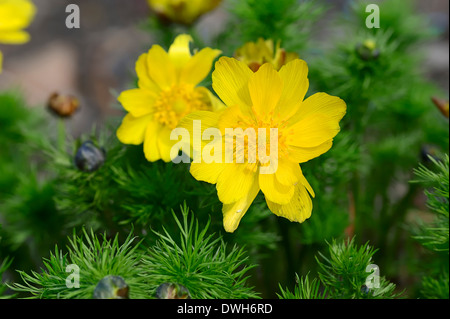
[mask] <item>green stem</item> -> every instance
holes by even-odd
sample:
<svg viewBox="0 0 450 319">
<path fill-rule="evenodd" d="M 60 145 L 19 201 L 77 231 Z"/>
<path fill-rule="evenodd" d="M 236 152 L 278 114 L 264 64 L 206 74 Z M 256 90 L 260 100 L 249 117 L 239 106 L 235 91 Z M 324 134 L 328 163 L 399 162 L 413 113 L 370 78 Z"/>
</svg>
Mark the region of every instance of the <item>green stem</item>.
<svg viewBox="0 0 450 319">
<path fill-rule="evenodd" d="M 64 120 L 62 119 L 58 119 L 58 149 L 63 152 L 65 151 L 66 139 L 66 124 Z"/>
<path fill-rule="evenodd" d="M 289 236 L 289 228 L 284 221 L 279 218 L 277 218 L 278 225 L 282 239 L 282 244 L 284 248 L 286 256 L 287 263 L 286 276 L 287 282 L 290 282 L 289 278 L 293 278 L 295 270 L 294 267 L 294 261 L 291 242 Z"/>
</svg>

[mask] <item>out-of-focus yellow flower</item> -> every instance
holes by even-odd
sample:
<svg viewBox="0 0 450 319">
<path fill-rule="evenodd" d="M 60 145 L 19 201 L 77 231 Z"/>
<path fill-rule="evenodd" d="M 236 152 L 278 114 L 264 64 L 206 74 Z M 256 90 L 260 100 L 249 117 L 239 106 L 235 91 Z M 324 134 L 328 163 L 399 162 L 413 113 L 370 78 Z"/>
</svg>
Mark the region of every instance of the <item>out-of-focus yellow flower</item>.
<svg viewBox="0 0 450 319">
<path fill-rule="evenodd" d="M 249 66 L 252 71 L 256 72 L 259 68 L 259 67 L 265 63 L 271 63 L 276 70 L 279 70 L 282 66 L 291 61 L 299 58 L 298 54 L 293 52 L 286 52 L 284 48 L 280 48 L 280 41 L 277 42 L 275 47 L 273 39 L 266 40 L 259 38 L 257 42 L 248 42 L 238 49 L 237 49 L 235 53 L 235 57 Z"/>
<path fill-rule="evenodd" d="M 202 15 L 212 10 L 218 6 L 222 0 L 148 0 L 149 5 L 158 15 L 164 19 L 167 19 L 173 22 L 189 25 L 193 23 Z"/>
<path fill-rule="evenodd" d="M 175 142 L 170 139 L 171 130 L 175 128 L 181 118 L 193 111 L 202 110 L 214 110 L 224 105 L 207 89 L 197 86 L 210 72 L 213 61 L 222 51 L 205 48 L 191 56 L 189 44 L 192 40 L 191 36 L 183 34 L 178 36 L 167 52 L 160 45 L 153 45 L 148 52 L 141 55 L 136 63 L 136 70 L 138 78 L 138 88 L 125 91 L 121 93 L 118 99 L 128 113 L 124 118 L 121 125 L 117 131 L 117 137 L 122 143 L 138 145 L 144 142 L 144 153 L 148 161 L 156 161 L 161 159 L 167 162 L 171 161 L 170 151 Z"/>
<path fill-rule="evenodd" d="M 28 42 L 30 37 L 28 33 L 22 30 L 29 26 L 35 14 L 36 9 L 33 3 L 28 0 L 0 0 L 0 43 L 9 44 L 22 44 Z M 0 73 L 2 70 L 2 61 L 3 59 L 2 54 L 0 51 Z"/>
<path fill-rule="evenodd" d="M 323 93 L 317 93 L 303 100 L 309 86 L 307 65 L 303 60 L 297 59 L 286 64 L 277 72 L 270 63 L 263 64 L 257 72 L 252 72 L 245 63 L 232 58 L 222 57 L 216 64 L 212 77 L 214 90 L 228 107 L 215 112 L 193 112 L 180 121 L 180 127 L 190 130 L 190 135 L 203 136 L 204 131 L 213 128 L 221 132 L 222 157 L 229 149 L 234 161 L 206 161 L 194 159 L 190 167 L 191 174 L 198 180 L 216 184 L 219 199 L 223 204 L 223 219 L 224 227 L 227 232 L 233 232 L 259 192 L 263 192 L 269 208 L 274 214 L 296 222 L 302 222 L 311 216 L 313 190 L 304 176 L 299 164 L 306 162 L 326 152 L 331 148 L 333 139 L 340 130 L 339 122 L 346 112 L 346 103 L 339 98 Z M 239 147 L 232 141 L 239 138 L 243 142 Z M 273 136 L 265 132 L 277 129 L 277 134 Z M 201 120 L 201 126 L 194 126 L 196 120 Z M 274 170 L 265 170 L 275 162 Z M 271 152 L 276 144 L 277 152 Z M 251 132 L 256 135 L 251 138 Z M 265 152 L 270 149 L 269 155 Z"/>
</svg>

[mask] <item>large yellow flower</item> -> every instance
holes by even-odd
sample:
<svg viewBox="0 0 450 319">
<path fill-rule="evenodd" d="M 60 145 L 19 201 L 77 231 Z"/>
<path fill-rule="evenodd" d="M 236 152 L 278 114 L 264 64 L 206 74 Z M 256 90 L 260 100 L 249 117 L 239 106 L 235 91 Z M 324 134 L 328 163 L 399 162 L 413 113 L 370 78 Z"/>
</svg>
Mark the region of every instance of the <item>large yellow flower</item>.
<svg viewBox="0 0 450 319">
<path fill-rule="evenodd" d="M 265 63 L 271 63 L 277 71 L 282 67 L 282 66 L 291 61 L 299 58 L 298 54 L 294 52 L 286 52 L 286 50 L 280 47 L 280 42 L 279 40 L 275 46 L 273 39 L 266 40 L 259 38 L 257 42 L 249 42 L 245 44 L 241 47 L 237 49 L 235 53 L 235 57 L 239 60 L 245 62 L 255 73 L 259 68 L 259 67 Z"/>
<path fill-rule="evenodd" d="M 216 110 L 221 104 L 205 87 L 196 87 L 210 72 L 213 61 L 222 51 L 209 48 L 203 49 L 192 56 L 188 45 L 193 39 L 188 35 L 179 35 L 167 52 L 160 45 L 153 45 L 149 51 L 139 57 L 136 63 L 136 70 L 138 77 L 138 88 L 125 91 L 121 93 L 118 99 L 128 113 L 124 118 L 121 125 L 117 131 L 117 137 L 122 143 L 138 145 L 144 142 L 144 153 L 148 161 L 155 161 L 161 159 L 167 162 L 171 161 L 170 151 L 175 142 L 170 140 L 171 130 L 177 126 L 180 119 L 191 112 L 201 110 Z"/>
<path fill-rule="evenodd" d="M 22 44 L 28 42 L 30 37 L 28 33 L 22 30 L 23 29 L 29 26 L 34 16 L 36 9 L 32 2 L 28 0 L 0 0 L 0 43 L 11 44 Z M 0 50 L 0 73 L 2 70 L 2 53 Z"/>
<path fill-rule="evenodd" d="M 255 74 L 245 63 L 232 58 L 223 57 L 217 62 L 213 76 L 213 88 L 228 108 L 215 112 L 202 111 L 191 113 L 180 122 L 180 126 L 189 130 L 194 135 L 194 120 L 201 120 L 201 135 L 208 128 L 219 128 L 222 141 L 222 157 L 227 148 L 227 129 L 261 129 L 265 132 L 269 129 L 278 128 L 278 134 L 273 138 L 267 138 L 269 132 L 262 136 L 257 132 L 256 143 L 251 143 L 249 136 L 245 137 L 244 163 L 220 161 L 207 162 L 194 160 L 189 171 L 198 180 L 216 184 L 219 199 L 223 204 L 223 217 L 224 227 L 227 232 L 233 232 L 260 190 L 264 193 L 269 209 L 275 214 L 300 223 L 311 216 L 312 202 L 310 195 L 314 197 L 314 192 L 302 173 L 299 163 L 304 163 L 326 152 L 331 148 L 333 139 L 340 129 L 339 122 L 346 112 L 346 104 L 339 98 L 323 93 L 317 93 L 304 100 L 309 84 L 307 77 L 307 65 L 303 60 L 297 59 L 288 63 L 277 72 L 270 63 L 263 64 Z M 260 141 L 269 151 L 271 143 L 276 143 L 279 149 L 276 154 L 269 153 L 270 162 L 277 161 L 277 170 L 271 173 L 262 173 L 262 169 L 268 165 L 267 159 L 263 158 L 260 152 Z M 257 158 L 250 161 L 250 151 L 258 149 Z M 234 158 L 238 156 L 236 147 Z"/>
<path fill-rule="evenodd" d="M 189 25 L 193 23 L 202 15 L 212 10 L 218 6 L 222 0 L 148 0 L 150 7 L 159 15 L 164 19 L 168 19 L 173 22 Z"/>
</svg>

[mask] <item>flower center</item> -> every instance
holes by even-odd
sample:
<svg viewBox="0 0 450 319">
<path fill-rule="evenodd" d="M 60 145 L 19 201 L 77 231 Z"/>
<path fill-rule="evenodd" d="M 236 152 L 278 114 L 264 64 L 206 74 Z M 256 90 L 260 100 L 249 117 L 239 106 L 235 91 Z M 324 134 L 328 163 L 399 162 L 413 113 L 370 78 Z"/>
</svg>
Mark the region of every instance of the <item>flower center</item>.
<svg viewBox="0 0 450 319">
<path fill-rule="evenodd" d="M 156 121 L 173 130 L 178 124 L 180 119 L 191 112 L 199 110 L 210 110 L 210 104 L 206 96 L 196 89 L 193 85 L 185 84 L 176 84 L 165 90 L 161 91 L 159 96 L 154 105 L 154 110 L 153 114 Z"/>
<path fill-rule="evenodd" d="M 291 131 L 287 128 L 287 122 L 272 119 L 268 121 L 248 121 L 244 120 L 238 121 L 237 129 L 235 128 L 233 133 L 236 137 L 233 147 L 234 160 L 237 162 L 243 158 L 245 163 L 249 164 L 249 168 L 255 172 L 261 166 L 269 166 L 273 161 L 288 156 L 288 152 L 286 140 Z"/>
</svg>

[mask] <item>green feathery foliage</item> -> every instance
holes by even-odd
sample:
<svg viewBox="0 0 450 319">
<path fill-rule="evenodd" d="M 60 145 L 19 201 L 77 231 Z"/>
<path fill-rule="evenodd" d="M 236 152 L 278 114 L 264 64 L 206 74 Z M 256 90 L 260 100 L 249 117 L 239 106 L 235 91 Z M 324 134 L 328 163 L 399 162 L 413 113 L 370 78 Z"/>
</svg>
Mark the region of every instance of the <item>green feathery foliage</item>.
<svg viewBox="0 0 450 319">
<path fill-rule="evenodd" d="M 434 166 L 435 172 L 422 164 L 415 170 L 416 178 L 412 183 L 419 183 L 428 188 L 424 191 L 427 198 L 427 205 L 432 213 L 435 215 L 435 221 L 429 224 L 425 224 L 419 221 L 419 229 L 415 230 L 414 238 L 427 248 L 437 252 L 444 252 L 449 253 L 449 156 L 446 154 L 442 160 L 437 160 L 430 156 L 430 160 Z"/>
<path fill-rule="evenodd" d="M 65 253 L 56 246 L 55 251 L 50 253 L 50 257 L 43 259 L 44 267 L 40 273 L 32 270 L 30 275 L 23 271 L 18 271 L 25 284 L 15 283 L 9 286 L 14 291 L 27 294 L 25 298 L 58 299 L 92 299 L 95 288 L 101 279 L 109 275 L 121 276 L 130 288 L 130 298 L 146 298 L 144 281 L 140 275 L 141 271 L 138 267 L 141 255 L 137 250 L 139 244 L 135 244 L 136 239 L 130 234 L 122 245 L 120 244 L 117 235 L 112 239 L 108 239 L 105 234 L 99 237 L 91 231 L 89 233 L 83 228 L 83 236 L 74 235 Z M 74 264 L 79 270 L 79 287 L 68 287 L 66 281 L 71 274 L 67 267 Z"/>
<path fill-rule="evenodd" d="M 321 291 L 321 285 L 320 281 L 315 277 L 311 282 L 308 274 L 304 277 L 299 277 L 296 273 L 296 282 L 297 284 L 294 289 L 294 292 L 292 292 L 287 288 L 284 290 L 279 284 L 280 294 L 277 293 L 277 296 L 281 299 L 326 299 L 326 291 Z"/>
<path fill-rule="evenodd" d="M 373 262 L 373 256 L 377 250 L 372 247 L 367 243 L 359 247 L 356 244 L 354 238 L 351 240 L 339 242 L 334 240 L 329 246 L 329 250 L 327 256 L 319 251 L 320 258 L 316 257 L 319 268 L 319 278 L 329 292 L 330 297 L 334 299 L 390 299 L 400 296 L 394 292 L 396 285 L 390 282 L 375 272 L 371 284 L 375 287 L 366 290 L 367 282 L 368 277 L 374 269 L 370 268 L 370 265 L 375 265 Z M 378 266 L 376 266 L 379 272 Z"/>
<path fill-rule="evenodd" d="M 173 283 L 180 284 L 188 289 L 192 298 L 197 299 L 236 299 L 257 298 L 257 294 L 251 288 L 246 285 L 248 270 L 254 267 L 245 264 L 249 258 L 245 257 L 243 249 L 239 249 L 235 245 L 229 252 L 226 245 L 219 236 L 215 238 L 213 234 L 207 234 L 209 222 L 204 227 L 199 227 L 199 223 L 192 218 L 188 218 L 189 209 L 185 205 L 182 209 L 183 219 L 179 220 L 174 213 L 175 221 L 179 228 L 179 237 L 178 241 L 163 227 L 163 233 L 156 232 L 158 239 L 157 243 L 147 251 L 143 258 L 143 275 L 148 286 L 150 295 L 154 295 L 158 286 L 164 283 Z"/>
<path fill-rule="evenodd" d="M 415 224 L 411 226 L 412 237 L 422 245 L 427 248 L 429 252 L 427 264 L 434 266 L 420 269 L 424 274 L 421 281 L 421 296 L 428 299 L 449 299 L 449 189 L 449 157 L 446 153 L 442 159 L 437 159 L 430 156 L 431 168 L 421 164 L 418 169 L 414 170 L 416 177 L 411 183 L 418 183 L 426 187 L 425 192 L 427 199 L 427 205 L 434 218 L 432 222 L 426 223 L 419 219 Z"/>
<path fill-rule="evenodd" d="M 399 50 L 408 49 L 415 45 L 436 35 L 438 31 L 430 27 L 429 19 L 424 15 L 418 13 L 415 7 L 415 1 L 393 0 L 381 1 L 376 3 L 379 7 L 380 14 L 382 21 L 382 28 L 390 31 L 391 35 L 390 40 L 398 42 Z M 351 23 L 356 24 L 358 29 L 362 29 L 366 28 L 365 23 L 367 17 L 366 6 L 374 1 L 362 0 L 351 2 L 351 9 L 354 14 L 351 18 Z M 371 32 L 376 33 L 379 29 L 373 28 Z"/>
<path fill-rule="evenodd" d="M 218 39 L 217 43 L 221 43 L 224 39 L 229 41 L 234 38 L 234 50 L 241 46 L 245 42 L 255 41 L 259 38 L 267 39 L 280 40 L 282 47 L 289 51 L 304 52 L 308 47 L 308 41 L 314 25 L 323 13 L 325 6 L 316 2 L 307 0 L 298 1 L 296 0 L 280 0 L 276 1 L 268 0 L 246 0 L 242 1 L 231 0 L 227 5 L 228 10 L 232 13 L 232 17 L 226 30 Z M 233 26 L 237 23 L 241 26 L 237 29 Z M 229 52 L 225 51 L 226 54 L 232 55 L 233 51 Z"/>
<path fill-rule="evenodd" d="M 0 299 L 4 297 L 3 296 L 8 288 L 6 284 L 4 283 L 2 278 L 4 273 L 9 267 L 11 263 L 11 260 L 7 258 L 0 263 Z"/>
<path fill-rule="evenodd" d="M 448 271 L 439 275 L 435 278 L 427 276 L 422 279 L 422 287 L 421 294 L 423 298 L 430 299 L 438 299 L 449 300 L 449 275 Z"/>
<path fill-rule="evenodd" d="M 131 232 L 121 245 L 117 233 L 111 240 L 105 233 L 98 237 L 92 230 L 88 232 L 83 228 L 81 236 L 73 235 L 65 252 L 56 247 L 49 257 L 43 259 L 44 266 L 40 272 L 32 271 L 30 275 L 24 271 L 18 271 L 24 283 L 12 283 L 10 288 L 25 298 L 58 299 L 93 299 L 95 288 L 104 277 L 111 276 L 121 276 L 129 288 L 129 297 L 133 299 L 151 299 L 156 297 L 156 291 L 161 284 L 168 283 L 180 284 L 187 288 L 191 297 L 199 299 L 214 298 L 257 298 L 258 296 L 246 283 L 248 277 L 246 273 L 255 266 L 247 266 L 248 259 L 244 251 L 234 246 L 230 250 L 220 237 L 214 238 L 214 234 L 207 234 L 209 223 L 201 229 L 198 222 L 188 218 L 189 209 L 185 205 L 182 209 L 183 218 L 181 222 L 173 212 L 175 224 L 179 227 L 180 237 L 179 244 L 163 227 L 163 233 L 154 232 L 157 240 L 154 245 L 143 246 L 143 241 L 136 242 Z M 79 269 L 79 287 L 69 287 L 66 282 L 72 273 L 68 269 L 74 265 Z"/>
<path fill-rule="evenodd" d="M 387 299 L 391 299 L 400 297 L 399 293 L 395 292 L 396 285 L 386 280 L 384 276 L 379 276 L 379 269 L 377 265 L 373 264 L 373 256 L 377 250 L 373 248 L 367 243 L 359 247 L 355 244 L 355 239 L 339 241 L 334 240 L 328 244 L 328 253 L 324 254 L 319 251 L 319 257 L 315 257 L 318 267 L 318 278 L 314 278 L 310 283 L 308 275 L 300 279 L 296 273 L 296 280 L 297 284 L 293 293 L 287 289 L 283 290 L 280 285 L 281 293 L 277 295 L 282 299 Z"/>
</svg>

